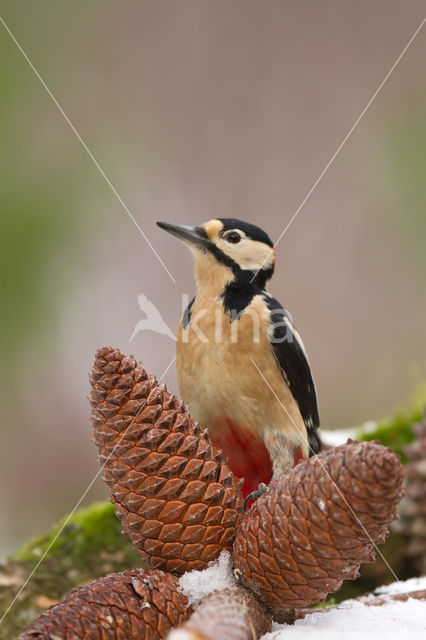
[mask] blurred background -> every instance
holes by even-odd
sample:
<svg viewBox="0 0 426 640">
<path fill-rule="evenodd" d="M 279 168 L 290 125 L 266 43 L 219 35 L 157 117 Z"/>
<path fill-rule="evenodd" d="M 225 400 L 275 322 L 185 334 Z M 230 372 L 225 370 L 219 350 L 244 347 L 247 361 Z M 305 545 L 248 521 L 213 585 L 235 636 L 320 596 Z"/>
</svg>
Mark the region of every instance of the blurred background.
<svg viewBox="0 0 426 640">
<path fill-rule="evenodd" d="M 0 23 L 1 247 L 1 347 L 0 558 L 5 556 L 71 510 L 99 469 L 89 423 L 88 374 L 96 348 L 107 343 L 133 353 L 160 377 L 174 357 L 174 341 L 156 333 L 141 332 L 129 343 L 135 324 L 143 317 L 136 295 L 144 292 L 174 331 L 180 317 L 182 293 L 192 294 L 194 287 L 191 257 L 186 248 L 155 226 L 156 219 L 196 224 L 213 217 L 237 217 L 260 225 L 277 239 L 423 19 L 423 1 L 298 2 L 239 0 L 126 1 L 2 0 L 2 17 L 175 279 L 170 278 L 36 76 L 4 26 Z M 323 426 L 342 427 L 381 417 L 406 404 L 417 382 L 426 376 L 426 241 L 426 92 L 425 79 L 426 34 L 423 28 L 277 247 L 277 269 L 270 290 L 291 312 L 307 346 L 318 389 Z M 106 489 L 98 479 L 83 502 L 106 498 Z M 177 391 L 174 366 L 165 374 L 169 390 Z"/>
</svg>

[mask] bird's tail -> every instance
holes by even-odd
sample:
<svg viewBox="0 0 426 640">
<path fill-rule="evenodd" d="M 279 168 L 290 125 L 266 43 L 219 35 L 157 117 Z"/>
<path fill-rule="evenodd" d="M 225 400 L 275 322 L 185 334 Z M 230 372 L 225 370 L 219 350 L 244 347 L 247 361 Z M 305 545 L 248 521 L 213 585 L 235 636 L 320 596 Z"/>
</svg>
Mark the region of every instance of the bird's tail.
<svg viewBox="0 0 426 640">
<path fill-rule="evenodd" d="M 310 457 L 318 453 L 322 450 L 323 446 L 318 430 L 319 429 L 310 429 L 308 433 L 309 451 L 309 455 Z"/>
</svg>

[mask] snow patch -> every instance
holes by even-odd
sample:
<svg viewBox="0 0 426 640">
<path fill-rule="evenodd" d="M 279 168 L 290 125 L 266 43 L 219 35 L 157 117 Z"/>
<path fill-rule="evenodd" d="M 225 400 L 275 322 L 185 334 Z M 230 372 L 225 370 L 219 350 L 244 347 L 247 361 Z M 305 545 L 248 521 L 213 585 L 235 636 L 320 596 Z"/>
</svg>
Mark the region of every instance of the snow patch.
<svg viewBox="0 0 426 640">
<path fill-rule="evenodd" d="M 218 559 L 210 563 L 207 569 L 200 571 L 195 570 L 185 573 L 181 576 L 179 581 L 180 589 L 188 599 L 191 605 L 197 605 L 201 600 L 214 590 L 223 589 L 236 585 L 236 579 L 233 572 L 233 564 L 231 556 L 228 551 L 222 551 Z"/>
<path fill-rule="evenodd" d="M 426 638 L 426 602 L 410 599 L 405 602 L 394 602 L 380 606 L 367 606 L 357 601 L 347 601 L 327 612 L 311 614 L 302 620 L 297 620 L 294 625 L 281 625 L 273 623 L 272 632 L 264 635 L 261 640 L 359 640 L 364 637 L 370 640 L 401 640 L 401 636 L 418 640 Z"/>
<path fill-rule="evenodd" d="M 167 640 L 193 640 L 195 636 L 196 637 L 193 631 L 185 629 L 181 629 L 177 628 L 179 629 L 172 629 L 169 633 L 167 637 Z"/>
<path fill-rule="evenodd" d="M 357 428 L 343 428 L 339 429 L 328 430 L 322 429 L 321 432 L 321 439 L 324 444 L 328 446 L 339 446 L 347 442 L 348 438 L 355 439 L 357 438 Z"/>
<path fill-rule="evenodd" d="M 370 433 L 374 432 L 378 426 L 377 422 L 373 421 L 369 421 L 358 426 L 345 428 L 326 430 L 328 429 L 321 429 L 321 439 L 326 446 L 339 446 L 345 444 L 349 438 L 354 440 L 358 440 L 361 434 Z"/>
<path fill-rule="evenodd" d="M 316 611 L 291 625 L 273 623 L 272 632 L 264 635 L 260 640 L 358 640 L 364 637 L 370 640 L 401 640 L 402 636 L 418 640 L 426 638 L 426 602 L 411 598 L 405 602 L 391 601 L 387 604 L 379 606 L 369 606 L 360 601 L 354 600 L 347 600 L 329 610 Z M 374 593 L 379 595 L 388 595 L 426 589 L 426 576 L 425 576 L 376 588 Z"/>
<path fill-rule="evenodd" d="M 378 595 L 406 593 L 410 591 L 414 591 L 426 589 L 426 575 L 421 577 L 416 577 L 409 579 L 405 581 L 394 582 L 388 585 L 379 587 L 373 592 Z"/>
</svg>

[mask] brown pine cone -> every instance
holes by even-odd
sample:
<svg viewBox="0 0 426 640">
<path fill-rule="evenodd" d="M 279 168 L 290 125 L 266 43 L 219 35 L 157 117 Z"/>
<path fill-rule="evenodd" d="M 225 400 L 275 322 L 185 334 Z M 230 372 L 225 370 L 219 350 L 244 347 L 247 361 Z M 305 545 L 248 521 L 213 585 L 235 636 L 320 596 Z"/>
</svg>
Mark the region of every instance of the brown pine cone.
<svg viewBox="0 0 426 640">
<path fill-rule="evenodd" d="M 126 356 L 116 349 L 105 347 L 97 352 L 90 378 L 92 389 L 90 396 L 95 441 L 99 449 L 101 462 L 104 466 L 104 477 L 110 488 L 111 498 L 124 531 L 132 540 L 135 547 L 151 568 L 159 568 L 181 574 L 188 570 L 206 568 L 209 562 L 217 558 L 222 550 L 231 547 L 235 536 L 236 527 L 243 512 L 241 481 L 235 478 L 219 451 L 212 445 L 206 431 L 202 431 L 176 397 L 167 392 L 165 385 L 146 373 L 142 365 L 137 364 L 133 356 Z"/>
<path fill-rule="evenodd" d="M 406 554 L 411 558 L 414 572 L 419 575 L 426 575 L 426 408 L 423 421 L 413 426 L 415 440 L 404 448 L 409 461 L 406 467 L 406 482 L 405 486 L 406 496 L 401 504 L 400 511 L 402 520 L 401 531 L 407 537 Z"/>
<path fill-rule="evenodd" d="M 20 637 L 20 640 L 140 640 L 157 640 L 165 637 L 170 629 L 181 624 L 192 612 L 186 597 L 178 589 L 179 585 L 178 578 L 170 574 L 157 570 L 132 569 L 119 573 L 113 573 L 97 580 L 86 586 L 72 590 L 61 603 L 53 606 L 28 626 Z"/>
<path fill-rule="evenodd" d="M 273 482 L 266 493 L 256 501 L 239 527 L 234 545 L 234 564 L 243 584 L 253 590 L 264 603 L 271 607 L 275 618 L 284 620 L 289 611 L 322 601 L 327 593 L 338 590 L 343 580 L 357 577 L 360 563 L 372 561 L 374 557 L 374 545 L 383 542 L 387 534 L 387 525 L 397 517 L 397 505 L 401 498 L 403 470 L 397 455 L 377 442 L 349 442 L 347 444 L 328 450 L 299 464 L 293 469 Z"/>
<path fill-rule="evenodd" d="M 271 629 L 271 617 L 266 611 L 265 607 L 253 596 L 246 590 L 240 587 L 231 587 L 223 590 L 214 591 L 205 598 L 186 622 L 179 630 L 170 632 L 167 640 L 216 640 L 220 639 L 233 640 L 256 640 Z"/>
</svg>

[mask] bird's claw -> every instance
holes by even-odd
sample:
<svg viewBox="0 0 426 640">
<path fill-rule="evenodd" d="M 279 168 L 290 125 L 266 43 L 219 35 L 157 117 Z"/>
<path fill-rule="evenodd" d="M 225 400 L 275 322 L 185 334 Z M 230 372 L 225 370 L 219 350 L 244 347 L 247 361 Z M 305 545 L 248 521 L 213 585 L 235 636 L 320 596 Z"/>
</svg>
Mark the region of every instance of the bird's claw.
<svg viewBox="0 0 426 640">
<path fill-rule="evenodd" d="M 267 485 L 264 483 L 259 483 L 259 484 L 256 490 L 252 492 L 245 498 L 244 504 L 244 508 L 245 512 L 247 510 L 247 506 L 250 501 L 254 501 L 258 498 L 262 496 L 267 490 Z"/>
</svg>

